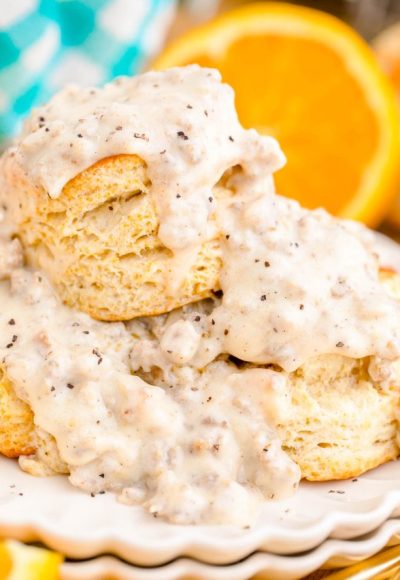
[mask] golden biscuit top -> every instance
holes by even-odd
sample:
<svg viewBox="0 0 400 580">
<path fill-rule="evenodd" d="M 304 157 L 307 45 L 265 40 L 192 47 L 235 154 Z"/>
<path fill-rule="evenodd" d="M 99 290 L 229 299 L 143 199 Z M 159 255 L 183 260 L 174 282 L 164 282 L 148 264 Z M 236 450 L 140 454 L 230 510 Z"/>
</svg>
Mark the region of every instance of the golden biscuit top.
<svg viewBox="0 0 400 580">
<path fill-rule="evenodd" d="M 245 130 L 239 122 L 234 104 L 234 95 L 231 88 L 221 83 L 219 72 L 194 65 L 164 72 L 151 72 L 132 78 L 120 78 L 100 89 L 69 87 L 59 93 L 46 105 L 36 110 L 28 120 L 13 152 L 15 159 L 32 182 L 41 187 L 52 197 L 57 197 L 69 180 L 101 159 L 120 154 L 136 154 L 146 162 L 151 183 L 150 193 L 157 208 L 160 222 L 158 235 L 165 246 L 174 251 L 197 246 L 211 235 L 209 218 L 216 207 L 212 189 L 224 172 L 240 164 L 245 174 L 245 180 L 237 181 L 236 188 L 257 193 L 271 189 L 270 174 L 284 164 L 284 158 L 275 139 L 261 136 L 255 130 Z"/>
</svg>

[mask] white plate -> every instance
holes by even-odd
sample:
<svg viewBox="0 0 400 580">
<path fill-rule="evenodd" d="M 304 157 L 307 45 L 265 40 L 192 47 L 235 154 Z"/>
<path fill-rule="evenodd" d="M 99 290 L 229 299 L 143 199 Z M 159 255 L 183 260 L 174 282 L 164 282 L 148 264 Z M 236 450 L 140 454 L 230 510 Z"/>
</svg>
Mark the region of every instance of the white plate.
<svg viewBox="0 0 400 580">
<path fill-rule="evenodd" d="M 35 478 L 20 471 L 15 461 L 0 458 L 0 534 L 23 540 L 39 540 L 73 558 L 86 558 L 106 553 L 114 554 L 132 563 L 150 566 L 159 565 L 181 556 L 187 556 L 212 564 L 227 564 L 241 559 L 258 550 L 282 554 L 293 554 L 312 549 L 329 537 L 349 539 L 374 530 L 390 517 L 400 514 L 400 462 L 394 462 L 372 471 L 355 481 L 335 482 L 320 484 L 302 484 L 298 493 L 291 501 L 266 503 L 257 523 L 253 528 L 247 530 L 229 527 L 181 526 L 169 525 L 146 514 L 142 509 L 118 504 L 112 494 L 99 495 L 93 498 L 72 487 L 65 477 Z"/>
<path fill-rule="evenodd" d="M 181 559 L 162 567 L 145 569 L 129 565 L 111 557 L 101 557 L 88 562 L 74 563 L 64 563 L 62 573 L 62 580 L 103 580 L 110 577 L 120 580 L 177 580 L 190 577 L 200 580 L 246 580 L 256 575 L 258 580 L 262 578 L 266 580 L 290 580 L 302 577 L 314 571 L 327 563 L 332 567 L 346 566 L 368 557 L 380 551 L 394 535 L 400 533 L 400 520 L 389 520 L 376 530 L 355 540 L 328 540 L 314 550 L 303 555 L 297 556 L 280 556 L 263 553 L 256 553 L 243 561 L 229 566 L 213 566 L 187 559 Z"/>
</svg>

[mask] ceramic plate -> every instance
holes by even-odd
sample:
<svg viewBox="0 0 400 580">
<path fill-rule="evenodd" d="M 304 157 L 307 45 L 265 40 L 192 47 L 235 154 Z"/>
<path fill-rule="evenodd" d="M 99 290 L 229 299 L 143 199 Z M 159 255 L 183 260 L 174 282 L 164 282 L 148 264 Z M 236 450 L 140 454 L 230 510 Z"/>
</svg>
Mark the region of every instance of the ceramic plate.
<svg viewBox="0 0 400 580">
<path fill-rule="evenodd" d="M 112 557 L 101 557 L 87 562 L 75 563 L 65 563 L 63 567 L 62 580 L 102 580 L 109 577 L 121 580 L 176 580 L 191 577 L 201 580 L 246 580 L 256 575 L 258 580 L 290 580 L 301 577 L 314 571 L 327 563 L 332 567 L 349 565 L 377 553 L 400 531 L 400 520 L 389 520 L 376 531 L 353 540 L 328 540 L 314 550 L 299 556 L 280 556 L 263 553 L 255 553 L 243 561 L 227 566 L 213 566 L 187 559 L 179 559 L 165 566 L 156 568 L 142 568 L 129 565 Z"/>
<path fill-rule="evenodd" d="M 0 534 L 23 540 L 38 540 L 72 558 L 83 559 L 106 553 L 114 554 L 136 565 L 150 566 L 161 565 L 184 555 L 211 564 L 228 564 L 243 558 L 256 551 L 266 551 L 278 554 L 293 554 L 313 549 L 327 538 L 350 539 L 374 530 L 391 516 L 400 515 L 400 462 L 393 462 L 370 472 L 355 480 L 332 483 L 302 483 L 297 495 L 289 501 L 266 503 L 256 524 L 250 530 L 223 526 L 205 527 L 171 525 L 147 515 L 142 509 L 119 504 L 112 494 L 99 495 L 93 498 L 72 487 L 66 477 L 35 478 L 22 472 L 15 461 L 1 458 L 0 463 L 1 482 L 0 487 Z"/>
</svg>

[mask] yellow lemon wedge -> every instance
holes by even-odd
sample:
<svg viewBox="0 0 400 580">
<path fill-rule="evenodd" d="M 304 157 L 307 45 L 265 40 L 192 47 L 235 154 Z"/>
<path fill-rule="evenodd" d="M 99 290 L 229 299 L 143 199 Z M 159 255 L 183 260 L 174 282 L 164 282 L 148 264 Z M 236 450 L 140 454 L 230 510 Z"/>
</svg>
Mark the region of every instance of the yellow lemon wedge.
<svg viewBox="0 0 400 580">
<path fill-rule="evenodd" d="M 193 63 L 218 68 L 224 80 L 235 88 L 237 111 L 244 126 L 257 128 L 261 133 L 276 136 L 289 162 L 276 176 L 277 193 L 297 199 L 305 206 L 311 208 L 322 206 L 338 216 L 361 220 L 371 226 L 378 224 L 387 211 L 396 193 L 399 161 L 399 123 L 395 96 L 388 80 L 382 72 L 371 50 L 356 32 L 338 19 L 320 11 L 288 4 L 268 2 L 247 5 L 222 15 L 210 22 L 180 37 L 169 45 L 153 64 L 153 68 L 159 69 Z"/>
<path fill-rule="evenodd" d="M 0 543 L 0 580 L 57 580 L 60 576 L 60 568 L 63 558 L 60 554 L 41 548 L 25 545 L 12 540 L 7 540 Z"/>
</svg>

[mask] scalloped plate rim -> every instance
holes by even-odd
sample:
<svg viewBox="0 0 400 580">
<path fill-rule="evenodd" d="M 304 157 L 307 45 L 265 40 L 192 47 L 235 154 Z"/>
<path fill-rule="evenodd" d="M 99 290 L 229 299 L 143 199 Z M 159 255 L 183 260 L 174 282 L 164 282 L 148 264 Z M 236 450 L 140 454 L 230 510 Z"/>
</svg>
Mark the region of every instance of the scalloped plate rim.
<svg viewBox="0 0 400 580">
<path fill-rule="evenodd" d="M 87 580 L 98 580 L 108 574 L 113 576 L 117 580 L 158 580 L 162 571 L 163 580 L 177 580 L 191 575 L 202 580 L 210 579 L 217 580 L 244 580 L 257 574 L 274 574 L 274 579 L 278 578 L 287 580 L 310 574 L 328 562 L 331 566 L 340 565 L 348 565 L 369 557 L 378 552 L 385 547 L 393 536 L 400 533 L 400 519 L 393 519 L 385 522 L 381 527 L 360 539 L 352 540 L 343 540 L 329 539 L 309 553 L 298 556 L 283 556 L 259 552 L 251 555 L 243 561 L 226 566 L 218 567 L 184 558 L 162 567 L 145 569 L 136 567 L 110 556 L 101 556 L 88 562 L 68 563 L 63 564 L 62 580 L 79 580 L 83 577 Z"/>
<path fill-rule="evenodd" d="M 302 484 L 300 491 L 308 501 L 308 511 L 313 508 L 312 504 L 319 502 L 331 506 L 323 518 L 299 527 L 287 527 L 287 521 L 280 526 L 268 524 L 249 530 L 241 530 L 229 528 L 177 527 L 141 516 L 146 528 L 139 521 L 135 523 L 133 513 L 137 517 L 141 512 L 117 503 L 111 494 L 93 499 L 70 486 L 64 477 L 42 479 L 34 478 L 20 471 L 15 462 L 1 458 L 0 465 L 4 486 L 0 493 L 0 533 L 20 540 L 39 540 L 73 558 L 88 558 L 107 552 L 141 565 L 162 565 L 175 558 L 186 556 L 209 563 L 222 565 L 243 558 L 258 550 L 267 550 L 274 553 L 291 554 L 313 549 L 329 537 L 347 539 L 367 533 L 377 528 L 392 515 L 400 512 L 400 488 L 397 483 L 400 479 L 400 462 L 393 462 L 358 478 L 361 491 L 365 486 L 370 490 L 367 499 L 348 500 L 340 493 L 353 493 L 357 489 L 351 481 L 322 484 Z M 394 488 L 379 494 L 380 485 L 385 481 Z M 36 493 L 39 500 L 32 499 L 30 504 L 29 491 L 39 489 Z M 16 489 L 7 487 L 7 472 L 8 482 L 16 480 Z M 52 509 L 52 517 L 38 510 L 42 504 L 44 512 Z M 116 518 L 107 519 L 108 510 L 113 510 Z M 25 497 L 17 498 L 22 485 Z M 335 493 L 329 494 L 329 487 L 336 487 Z M 70 508 L 76 510 L 67 521 Z M 119 525 L 121 516 L 126 529 Z M 66 511 L 62 512 L 61 504 L 67 506 Z M 395 473 L 390 478 L 384 473 Z M 267 506 L 266 511 L 276 509 Z M 306 501 L 300 497 L 298 503 Z M 362 511 L 348 511 L 356 508 Z"/>
</svg>

